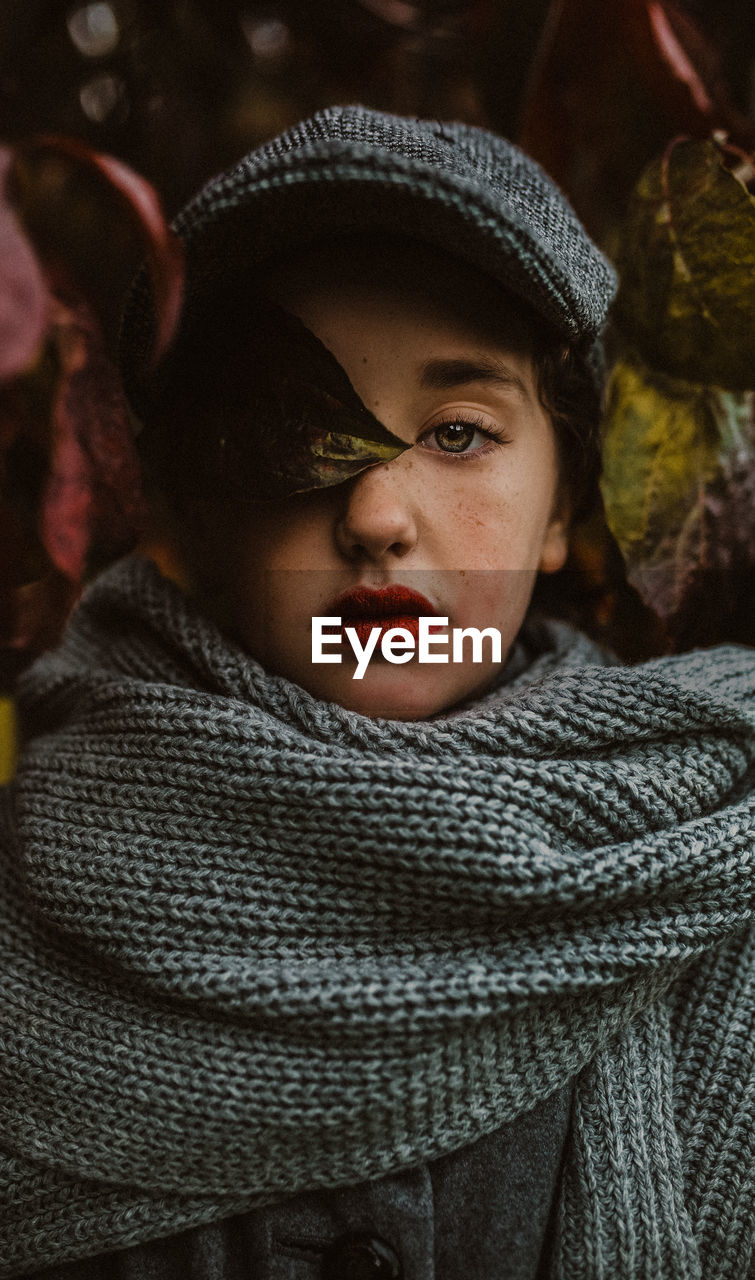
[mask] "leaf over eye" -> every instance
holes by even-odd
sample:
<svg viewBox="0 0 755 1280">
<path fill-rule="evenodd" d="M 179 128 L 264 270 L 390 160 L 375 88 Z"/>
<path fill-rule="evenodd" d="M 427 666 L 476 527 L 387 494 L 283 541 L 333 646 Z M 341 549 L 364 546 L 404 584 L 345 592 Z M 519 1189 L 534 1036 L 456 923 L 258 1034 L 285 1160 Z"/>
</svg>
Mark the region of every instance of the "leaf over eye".
<svg viewBox="0 0 755 1280">
<path fill-rule="evenodd" d="M 255 434 L 248 442 L 273 486 L 274 497 L 305 492 L 342 483 L 366 468 L 399 456 L 409 445 L 387 430 L 362 402 L 337 358 L 299 319 L 274 304 L 260 300 L 258 325 L 251 345 Z"/>
<path fill-rule="evenodd" d="M 344 404 L 311 383 L 290 380 L 278 388 L 282 413 L 278 416 L 271 415 L 268 400 L 266 429 L 261 434 L 258 448 L 254 450 L 275 496 L 284 496 L 330 487 L 344 482 L 367 468 L 397 458 L 409 445 L 389 432 L 363 405 Z"/>
<path fill-rule="evenodd" d="M 308 457 L 302 478 L 302 488 L 295 491 L 304 492 L 310 489 L 328 487 L 341 483 L 368 467 L 381 462 L 391 461 L 403 451 L 403 442 L 381 442 L 362 435 L 348 434 L 343 431 L 338 432 L 310 426 L 308 434 Z"/>
<path fill-rule="evenodd" d="M 256 455 L 256 484 L 254 493 L 247 478 L 244 483 L 247 497 L 283 497 L 338 485 L 350 479 L 369 467 L 392 460 L 400 455 L 409 445 L 385 431 L 385 439 L 378 439 L 372 425 L 364 422 L 343 406 L 328 409 L 328 421 L 338 424 L 338 430 L 332 430 L 319 421 L 317 388 L 299 386 L 288 391 L 292 398 L 282 416 L 271 419 L 262 427 L 259 422 L 256 442 L 250 436 L 243 447 L 245 455 Z"/>
<path fill-rule="evenodd" d="M 201 478 L 203 491 L 244 501 L 275 500 L 344 483 L 366 468 L 397 458 L 409 445 L 387 429 L 363 403 L 336 357 L 298 318 L 247 288 L 237 299 L 222 291 L 220 297 L 192 307 L 187 327 L 155 375 L 145 380 L 152 406 L 149 412 L 169 472 L 168 481 L 174 484 L 177 442 L 193 430 L 206 465 Z"/>
<path fill-rule="evenodd" d="M 373 461 L 387 461 L 399 455 L 401 449 L 392 442 L 382 443 L 367 438 L 330 431 L 313 432 L 310 439 L 310 450 L 315 456 L 335 461 L 354 462 L 362 466 L 367 458 Z"/>
</svg>

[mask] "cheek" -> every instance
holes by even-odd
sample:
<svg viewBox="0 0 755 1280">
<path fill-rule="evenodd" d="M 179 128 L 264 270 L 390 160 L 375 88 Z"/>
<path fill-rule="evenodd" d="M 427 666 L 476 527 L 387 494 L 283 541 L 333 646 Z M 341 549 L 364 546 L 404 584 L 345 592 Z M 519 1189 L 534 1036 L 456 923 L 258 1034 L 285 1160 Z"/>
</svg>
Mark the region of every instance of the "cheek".
<svg viewBox="0 0 755 1280">
<path fill-rule="evenodd" d="M 462 572 L 449 584 L 452 601 L 452 624 L 461 627 L 494 627 L 501 631 L 504 648 L 508 647 L 519 629 L 529 604 L 537 575 L 536 570 L 517 568 L 491 567 L 486 569 Z"/>
<path fill-rule="evenodd" d="M 454 499 L 443 508 L 442 513 L 435 521 L 436 538 L 441 545 L 440 557 L 445 566 L 467 570 L 516 571 L 537 569 L 544 536 L 550 520 L 555 493 L 533 491 L 533 487 L 522 482 L 518 487 L 513 481 L 504 485 L 479 485 L 472 494 Z"/>
<path fill-rule="evenodd" d="M 438 522 L 449 543 L 455 542 L 457 550 L 456 564 L 469 569 L 537 570 L 544 538 L 553 517 L 558 491 L 558 464 L 555 440 L 549 425 L 534 425 L 530 437 L 502 449 L 491 466 L 473 473 L 474 464 L 459 464 L 470 468 L 468 473 L 461 472 L 453 497 L 449 492 L 444 521 Z"/>
</svg>

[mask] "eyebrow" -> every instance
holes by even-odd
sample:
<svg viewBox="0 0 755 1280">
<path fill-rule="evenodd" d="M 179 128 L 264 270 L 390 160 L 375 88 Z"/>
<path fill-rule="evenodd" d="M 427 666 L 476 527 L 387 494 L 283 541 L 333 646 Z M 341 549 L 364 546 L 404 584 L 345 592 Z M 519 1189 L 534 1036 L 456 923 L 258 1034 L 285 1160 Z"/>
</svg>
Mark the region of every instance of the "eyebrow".
<svg viewBox="0 0 755 1280">
<path fill-rule="evenodd" d="M 420 384 L 423 388 L 435 390 L 450 390 L 462 385 L 475 382 L 493 383 L 501 386 L 513 388 L 526 398 L 530 394 L 529 389 L 523 379 L 515 373 L 503 363 L 483 358 L 454 358 L 450 359 L 432 359 L 424 363 L 420 372 Z"/>
</svg>

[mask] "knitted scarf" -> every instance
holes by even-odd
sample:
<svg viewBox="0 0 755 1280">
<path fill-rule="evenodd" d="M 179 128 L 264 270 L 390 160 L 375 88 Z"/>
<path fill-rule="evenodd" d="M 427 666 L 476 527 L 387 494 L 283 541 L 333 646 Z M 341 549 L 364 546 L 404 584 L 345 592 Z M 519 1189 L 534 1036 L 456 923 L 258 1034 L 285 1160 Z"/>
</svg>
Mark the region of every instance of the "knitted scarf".
<svg viewBox="0 0 755 1280">
<path fill-rule="evenodd" d="M 26 678 L 20 699 L 28 742 L 3 810 L 0 900 L 0 1276 L 9 1277 L 184 1229 L 310 1188 L 359 1182 L 442 1155 L 510 1121 L 576 1076 L 575 1110 L 561 1196 L 554 1274 L 562 1279 L 742 1280 L 754 1245 L 755 995 L 753 984 L 755 653 L 731 647 L 621 668 L 568 628 L 548 623 L 507 671 L 508 680 L 474 704 L 421 723 L 374 720 L 316 700 L 239 651 L 146 561 L 133 557 L 106 573 L 89 591 L 60 650 L 40 661 Z"/>
</svg>

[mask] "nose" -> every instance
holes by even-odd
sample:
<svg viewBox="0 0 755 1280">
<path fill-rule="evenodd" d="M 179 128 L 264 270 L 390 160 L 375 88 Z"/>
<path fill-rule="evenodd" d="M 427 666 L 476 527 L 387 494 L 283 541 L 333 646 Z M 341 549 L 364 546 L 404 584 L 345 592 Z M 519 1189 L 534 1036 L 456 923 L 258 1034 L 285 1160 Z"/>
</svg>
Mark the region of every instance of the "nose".
<svg viewBox="0 0 755 1280">
<path fill-rule="evenodd" d="M 393 557 L 404 558 L 417 544 L 417 530 L 415 504 L 412 498 L 410 470 L 404 457 L 368 468 L 343 487 L 344 502 L 336 520 L 335 537 L 339 551 L 350 561 L 382 562 Z"/>
</svg>

